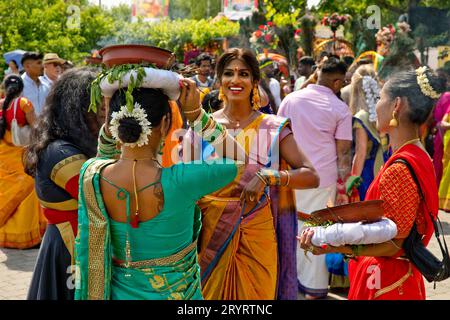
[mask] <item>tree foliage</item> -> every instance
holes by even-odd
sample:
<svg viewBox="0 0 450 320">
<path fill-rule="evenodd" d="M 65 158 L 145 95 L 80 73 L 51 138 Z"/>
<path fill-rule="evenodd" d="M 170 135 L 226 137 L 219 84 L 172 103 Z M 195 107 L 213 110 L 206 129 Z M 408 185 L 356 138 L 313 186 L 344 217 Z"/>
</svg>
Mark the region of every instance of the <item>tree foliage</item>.
<svg viewBox="0 0 450 320">
<path fill-rule="evenodd" d="M 170 0 L 169 13 L 170 18 L 175 19 L 195 19 L 199 20 L 207 18 L 214 17 L 221 11 L 221 0 Z"/>
<path fill-rule="evenodd" d="M 200 47 L 205 47 L 212 41 L 227 37 L 233 37 L 239 35 L 239 23 L 232 22 L 225 19 L 206 19 L 198 20 L 183 19 L 172 20 L 167 19 L 157 22 L 145 22 L 141 21 L 134 23 L 126 23 L 123 28 L 113 35 L 104 39 L 100 42 L 102 46 L 110 44 L 121 43 L 127 43 L 144 44 L 156 46 L 175 52 L 180 57 L 182 56 L 184 47 L 189 44 Z"/>
<path fill-rule="evenodd" d="M 16 49 L 31 50 L 42 52 L 54 52 L 67 59 L 78 61 L 84 56 L 88 54 L 100 39 L 111 31 L 113 23 L 112 18 L 102 11 L 99 7 L 90 5 L 85 1 L 45 0 L 41 1 L 29 0 L 10 0 L 0 2 L 0 35 L 2 40 L 0 47 L 0 52 L 8 52 Z"/>
</svg>

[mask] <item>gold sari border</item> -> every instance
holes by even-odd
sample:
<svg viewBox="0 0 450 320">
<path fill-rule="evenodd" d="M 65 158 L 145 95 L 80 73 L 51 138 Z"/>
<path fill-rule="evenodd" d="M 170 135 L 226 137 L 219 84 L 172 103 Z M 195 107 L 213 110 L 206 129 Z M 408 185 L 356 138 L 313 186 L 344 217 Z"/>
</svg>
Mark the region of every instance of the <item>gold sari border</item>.
<svg viewBox="0 0 450 320">
<path fill-rule="evenodd" d="M 404 276 L 394 283 L 386 287 L 376 291 L 374 297 L 374 298 L 378 298 L 378 297 L 395 289 L 401 286 L 412 274 L 412 269 L 411 262 L 409 262 L 409 266 L 408 271 Z"/>
<path fill-rule="evenodd" d="M 226 202 L 239 202 L 240 200 L 240 198 L 234 197 L 219 197 L 210 195 L 206 195 L 201 198 L 204 199 L 213 201 Z"/>
<path fill-rule="evenodd" d="M 136 268 L 145 267 L 164 266 L 175 263 L 185 258 L 190 252 L 196 248 L 197 244 L 197 240 L 196 240 L 180 251 L 172 255 L 165 257 L 139 261 L 131 262 L 125 263 L 127 262 L 122 262 L 115 264 L 118 266 L 124 268 Z"/>
<path fill-rule="evenodd" d="M 57 163 L 53 168 L 51 172 L 50 179 L 60 186 L 65 186 L 68 180 L 69 180 L 79 173 L 82 166 L 87 159 L 85 155 L 81 154 L 77 154 L 64 159 Z"/>
<path fill-rule="evenodd" d="M 104 300 L 105 278 L 105 239 L 107 235 L 108 222 L 97 203 L 96 194 L 94 185 L 95 181 L 95 174 L 99 172 L 103 166 L 115 161 L 116 160 L 110 160 L 106 161 L 94 161 L 86 170 L 83 178 L 84 194 L 89 222 L 89 245 L 88 260 L 90 265 L 88 275 L 88 300 Z"/>
<path fill-rule="evenodd" d="M 39 200 L 39 201 L 42 207 L 61 211 L 69 211 L 78 210 L 78 201 L 74 199 L 70 199 L 65 201 L 59 202 L 47 202 L 40 199 Z"/>
</svg>

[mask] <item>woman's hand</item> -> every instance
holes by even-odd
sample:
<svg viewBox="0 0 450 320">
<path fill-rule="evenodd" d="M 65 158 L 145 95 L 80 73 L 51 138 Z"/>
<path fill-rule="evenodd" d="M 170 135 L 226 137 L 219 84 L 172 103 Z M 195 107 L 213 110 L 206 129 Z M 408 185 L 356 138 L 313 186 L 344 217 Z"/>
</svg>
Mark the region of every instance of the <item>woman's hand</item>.
<svg viewBox="0 0 450 320">
<path fill-rule="evenodd" d="M 311 241 L 312 238 L 314 234 L 313 230 L 309 228 L 307 228 L 301 233 L 300 237 L 296 236 L 299 241 L 300 247 L 305 250 L 310 252 L 315 255 L 320 255 L 332 252 L 334 247 L 330 246 L 318 247 L 313 245 Z"/>
<path fill-rule="evenodd" d="M 200 111 L 199 112 L 191 113 L 190 112 L 195 110 L 200 107 L 200 92 L 197 87 L 195 81 L 188 79 L 181 79 L 180 82 L 181 92 L 179 100 L 182 111 L 185 112 L 185 115 L 188 120 L 192 121 L 196 119 Z"/>
<path fill-rule="evenodd" d="M 250 181 L 244 188 L 241 194 L 241 204 L 242 206 L 244 201 L 251 204 L 256 204 L 259 200 L 263 194 L 265 189 L 266 185 L 261 179 L 256 176 L 254 176 Z"/>
</svg>

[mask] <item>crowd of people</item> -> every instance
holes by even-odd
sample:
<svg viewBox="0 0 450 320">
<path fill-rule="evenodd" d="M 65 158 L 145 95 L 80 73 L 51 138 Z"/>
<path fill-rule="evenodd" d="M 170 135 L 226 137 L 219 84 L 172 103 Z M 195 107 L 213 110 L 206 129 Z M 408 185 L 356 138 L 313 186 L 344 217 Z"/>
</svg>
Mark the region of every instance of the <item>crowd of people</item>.
<svg viewBox="0 0 450 320">
<path fill-rule="evenodd" d="M 308 300 L 325 298 L 330 287 L 349 287 L 349 299 L 425 299 L 424 281 L 420 271 L 405 257 L 401 246 L 412 230 L 417 230 L 427 246 L 433 232 L 433 220 L 440 209 L 450 211 L 450 114 L 449 75 L 441 69 L 436 73 L 425 67 L 407 70 L 380 79 L 371 61 L 350 62 L 330 53 L 323 53 L 316 59 L 306 56 L 299 58 L 295 82 L 281 73 L 277 62 L 268 57 L 258 60 L 252 51 L 233 47 L 216 59 L 201 53 L 195 60 L 197 74 L 189 79 L 173 71 L 144 66 L 140 70 L 130 69 L 118 82 L 102 78 L 97 67 L 66 68 L 66 62 L 55 53 L 41 54 L 27 51 L 22 58 L 23 74 L 13 62 L 4 80 L 0 127 L 0 183 L 2 187 L 0 213 L 0 247 L 25 249 L 41 245 L 27 299 L 137 299 L 296 300 L 300 291 Z M 370 224 L 328 228 L 306 224 L 307 216 L 317 210 L 364 200 L 383 200 L 383 220 Z M 129 93 L 126 89 L 132 81 L 130 75 L 143 70 L 142 82 Z M 92 87 L 99 84 L 102 101 L 93 107 Z M 382 272 L 380 288 L 366 285 L 376 272 Z M 29 141 L 19 144 L 17 136 L 28 128 Z"/>
</svg>

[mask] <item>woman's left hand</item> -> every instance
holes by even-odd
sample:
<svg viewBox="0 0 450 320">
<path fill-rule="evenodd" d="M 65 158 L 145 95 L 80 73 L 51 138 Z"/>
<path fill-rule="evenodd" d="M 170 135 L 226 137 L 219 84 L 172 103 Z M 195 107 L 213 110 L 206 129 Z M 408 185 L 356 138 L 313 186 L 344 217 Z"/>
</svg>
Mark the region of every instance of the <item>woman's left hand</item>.
<svg viewBox="0 0 450 320">
<path fill-rule="evenodd" d="M 261 180 L 261 179 L 256 176 L 254 176 L 250 181 L 244 188 L 241 194 L 241 206 L 245 200 L 247 203 L 256 204 L 259 200 L 264 192 L 265 186 L 266 186 Z"/>
<path fill-rule="evenodd" d="M 332 248 L 331 246 L 319 247 L 312 244 L 311 240 L 314 234 L 313 230 L 309 228 L 307 228 L 301 233 L 300 237 L 297 236 L 301 248 L 312 253 L 314 255 L 320 255 L 332 252 L 330 249 Z"/>
</svg>

